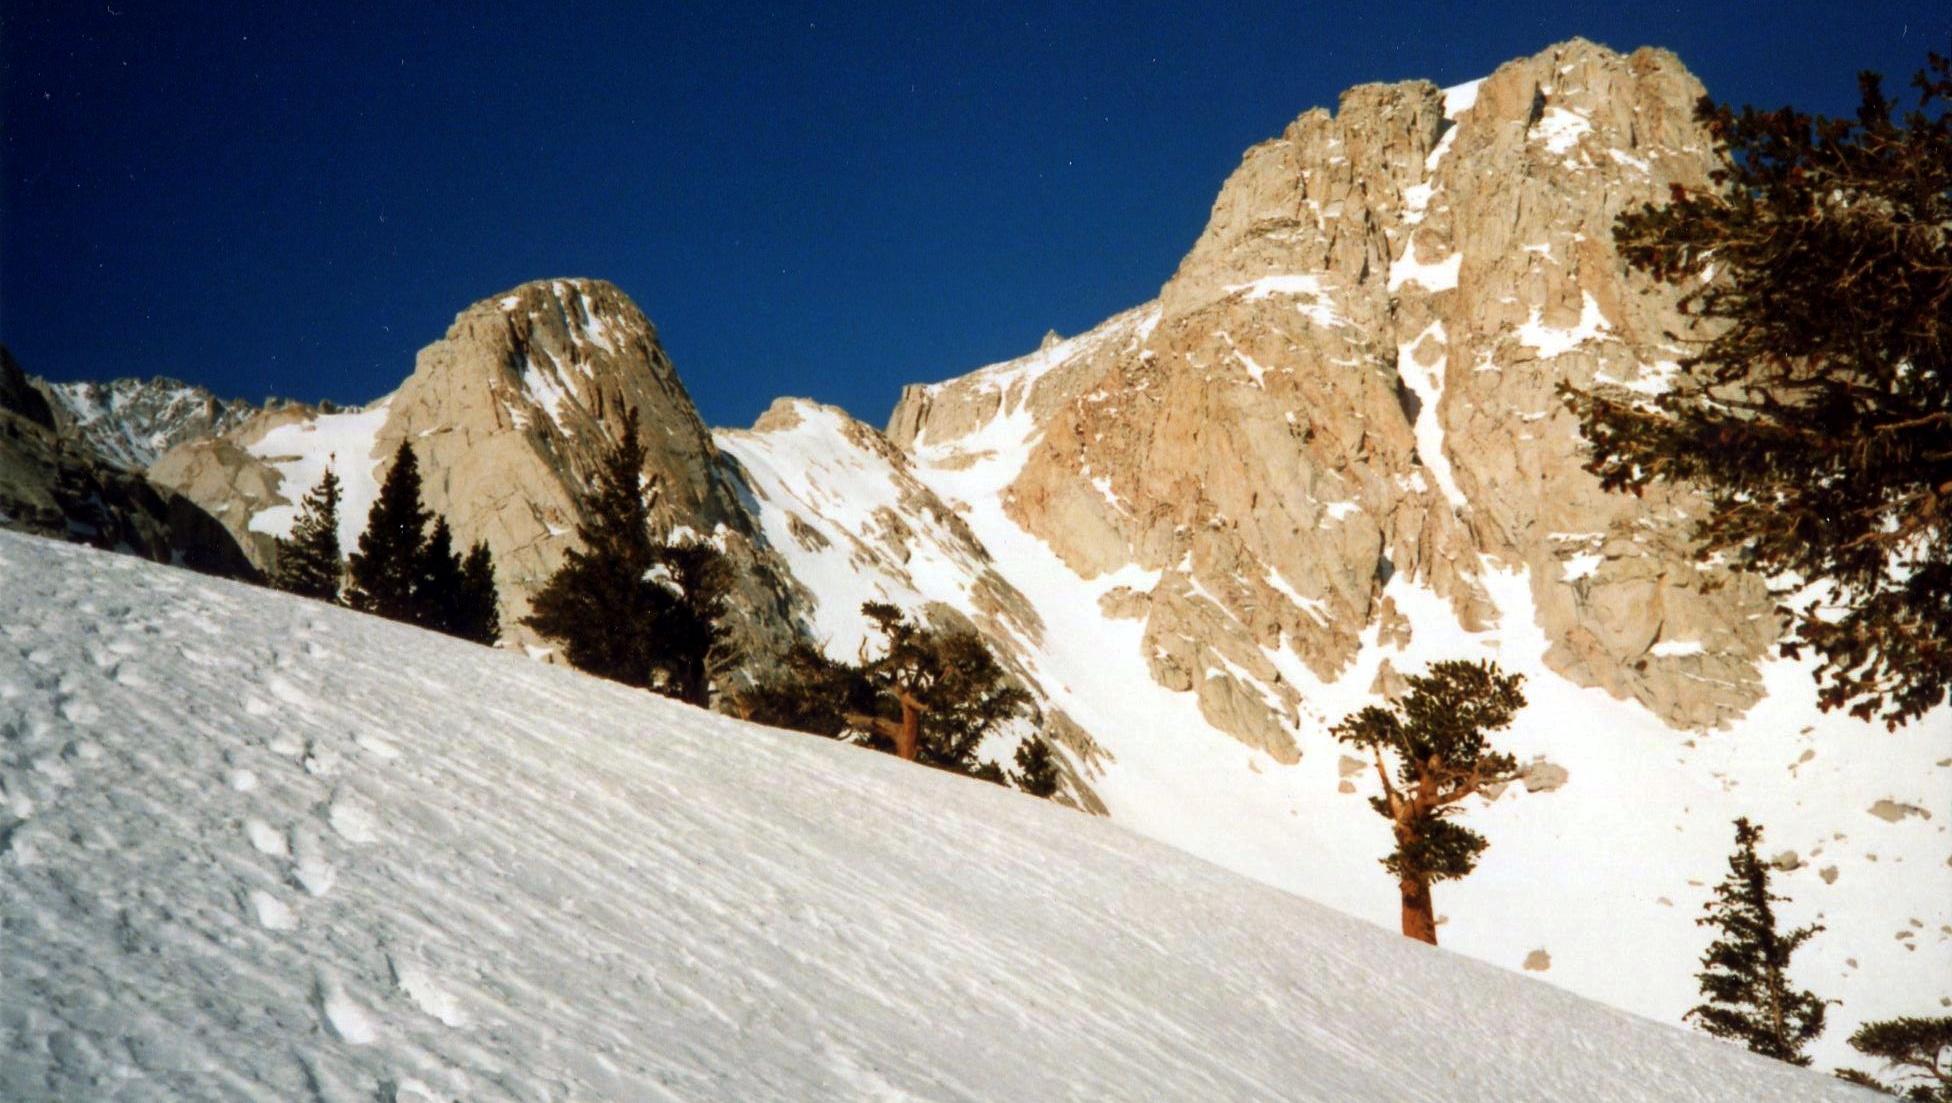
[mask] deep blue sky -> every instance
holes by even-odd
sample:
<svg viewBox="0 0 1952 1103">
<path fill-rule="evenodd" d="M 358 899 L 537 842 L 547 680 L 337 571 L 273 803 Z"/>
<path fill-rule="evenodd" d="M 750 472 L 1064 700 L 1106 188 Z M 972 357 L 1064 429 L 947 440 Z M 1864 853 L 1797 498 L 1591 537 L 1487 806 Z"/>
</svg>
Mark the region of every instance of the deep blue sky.
<svg viewBox="0 0 1952 1103">
<path fill-rule="evenodd" d="M 231 395 L 363 402 L 393 389 L 461 308 L 532 277 L 597 276 L 617 282 L 652 318 L 708 422 L 743 426 L 778 394 L 812 395 L 880 424 L 904 382 L 936 380 L 1031 350 L 1050 327 L 1070 335 L 1153 295 L 1200 230 L 1218 187 L 1245 149 L 1355 82 L 1421 77 L 1457 84 L 1576 33 L 1623 50 L 1651 43 L 1675 49 L 1719 99 L 1843 112 L 1855 105 L 1854 72 L 1873 67 L 1901 85 L 1932 50 L 1952 49 L 1952 3 L 1847 0 L 1444 3 L 736 3 L 156 3 L 145 0 L 6 0 L 0 19 L 0 335 L 27 369 L 57 380 L 168 373 Z"/>
</svg>

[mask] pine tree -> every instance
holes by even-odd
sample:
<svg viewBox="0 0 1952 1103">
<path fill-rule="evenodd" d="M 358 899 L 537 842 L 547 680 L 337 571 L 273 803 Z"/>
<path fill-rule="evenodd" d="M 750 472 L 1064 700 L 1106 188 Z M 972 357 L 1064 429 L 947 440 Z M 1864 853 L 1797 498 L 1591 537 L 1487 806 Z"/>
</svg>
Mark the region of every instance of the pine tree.
<svg viewBox="0 0 1952 1103">
<path fill-rule="evenodd" d="M 709 704 L 713 674 L 730 664 L 726 631 L 723 625 L 733 576 L 731 567 L 722 552 L 709 543 L 694 540 L 668 543 L 653 548 L 653 575 L 676 599 L 656 625 L 654 666 L 660 670 L 665 690 L 673 697 L 702 707 Z"/>
<path fill-rule="evenodd" d="M 1514 757 L 1490 749 L 1485 734 L 1506 728 L 1526 702 L 1520 688 L 1522 675 L 1504 675 L 1495 664 L 1447 661 L 1434 664 L 1427 674 L 1407 677 L 1408 692 L 1387 709 L 1372 705 L 1345 719 L 1332 730 L 1338 740 L 1370 750 L 1383 793 L 1371 800 L 1372 809 L 1391 822 L 1396 848 L 1381 864 L 1398 879 L 1403 935 L 1435 945 L 1437 941 L 1432 884 L 1441 881 L 1470 874 L 1488 841 L 1449 818 L 1460 812 L 1462 800 L 1515 780 L 1520 774 Z M 1386 752 L 1397 760 L 1394 775 L 1385 764 Z"/>
<path fill-rule="evenodd" d="M 1875 73 L 1861 74 L 1861 104 L 1855 120 L 1814 117 L 1791 110 L 1735 112 L 1703 98 L 1697 113 L 1720 147 L 1721 163 L 1706 190 L 1675 187 L 1671 202 L 1622 214 L 1615 240 L 1628 265 L 1683 290 L 1682 309 L 1703 319 L 1712 338 L 1686 359 L 1670 389 L 1652 400 L 1617 390 L 1561 388 L 1593 448 L 1588 467 L 1608 489 L 1635 491 L 1661 481 L 1697 484 L 1710 494 L 1709 512 L 1694 537 L 1702 558 L 1723 555 L 1768 577 L 1826 583 L 1820 601 L 1785 602 L 1785 654 L 1816 653 L 1820 704 L 1897 726 L 1945 700 L 1952 677 L 1952 374 L 1952 159 L 1952 63 L 1934 54 L 1915 79 L 1919 107 L 1897 119 Z"/>
<path fill-rule="evenodd" d="M 628 409 L 617 445 L 607 450 L 594 477 L 586 520 L 577 527 L 582 548 L 568 550 L 565 560 L 533 600 L 523 624 L 562 647 L 563 657 L 576 668 L 624 684 L 648 688 L 653 680 L 652 647 L 644 627 L 658 619 L 674 602 L 668 591 L 645 578 L 655 562 L 641 475 L 645 454 L 639 438 L 637 412 Z"/>
<path fill-rule="evenodd" d="M 417 458 L 409 445 L 402 442 L 369 516 L 357 550 L 348 560 L 345 602 L 353 608 L 492 646 L 499 636 L 499 614 L 494 592 L 492 560 L 484 543 L 476 544 L 465 561 L 453 550 L 453 534 L 447 520 L 422 507 L 420 499 L 421 483 Z"/>
<path fill-rule="evenodd" d="M 1708 1034 L 1743 1042 L 1751 1051 L 1798 1065 L 1809 1065 L 1810 1059 L 1801 1052 L 1824 1029 L 1825 1003 L 1810 992 L 1793 989 L 1786 973 L 1793 953 L 1823 927 L 1813 925 L 1779 933 L 1773 904 L 1787 899 L 1770 893 L 1770 871 L 1756 853 L 1763 832 L 1745 818 L 1735 821 L 1736 849 L 1729 859 L 1729 873 L 1717 887 L 1698 925 L 1716 927 L 1722 932 L 1701 958 L 1704 971 L 1697 975 L 1706 1002 L 1691 1009 L 1683 1018 L 1693 1019 Z"/>
<path fill-rule="evenodd" d="M 895 606 L 870 602 L 861 607 L 884 644 L 879 655 L 856 664 L 836 662 L 803 643 L 790 653 L 781 676 L 736 698 L 734 712 L 755 722 L 854 741 L 908 760 L 1000 784 L 1006 780 L 1000 767 L 977 756 L 979 746 L 998 726 L 1022 714 L 1030 700 L 973 632 L 937 631 L 908 621 Z"/>
<path fill-rule="evenodd" d="M 352 608 L 408 623 L 423 623 L 424 617 L 415 595 L 425 566 L 426 527 L 432 515 L 421 506 L 418 461 L 409 443 L 401 442 L 358 543 L 358 550 L 348 558 L 346 601 Z"/>
<path fill-rule="evenodd" d="M 1029 795 L 1048 799 L 1059 791 L 1061 780 L 1055 756 L 1048 741 L 1033 735 L 1019 746 L 1013 758 L 1018 769 L 1009 776 L 1013 787 Z"/>
<path fill-rule="evenodd" d="M 414 624 L 447 634 L 459 634 L 455 631 L 460 611 L 462 580 L 462 563 L 453 550 L 452 530 L 444 517 L 436 516 L 432 533 L 420 550 L 416 584 L 413 591 Z"/>
<path fill-rule="evenodd" d="M 485 541 L 477 541 L 471 548 L 462 565 L 459 592 L 459 607 L 453 621 L 453 635 L 491 646 L 500 638 L 500 619 L 493 561 Z"/>
<path fill-rule="evenodd" d="M 1896 1088 L 1888 1088 L 1868 1076 L 1841 1069 L 1839 1075 L 1854 1082 L 1891 1091 L 1917 1103 L 1952 1103 L 1952 1017 L 1925 1018 L 1906 1017 L 1864 1024 L 1849 1039 L 1849 1044 L 1860 1053 L 1884 1060 L 1888 1069 L 1895 1069 L 1902 1083 Z"/>
<path fill-rule="evenodd" d="M 338 532 L 338 512 L 341 499 L 341 482 L 328 464 L 319 483 L 304 495 L 289 539 L 277 539 L 277 557 L 270 583 L 277 589 L 329 602 L 338 602 L 344 571 Z"/>
</svg>

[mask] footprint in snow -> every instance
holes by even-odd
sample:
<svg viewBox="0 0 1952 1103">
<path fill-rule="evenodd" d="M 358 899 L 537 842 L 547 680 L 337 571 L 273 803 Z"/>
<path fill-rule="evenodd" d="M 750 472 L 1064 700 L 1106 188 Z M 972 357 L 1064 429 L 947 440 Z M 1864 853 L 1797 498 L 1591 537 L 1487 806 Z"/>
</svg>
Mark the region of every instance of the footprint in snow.
<svg viewBox="0 0 1952 1103">
<path fill-rule="evenodd" d="M 261 853 L 270 856 L 280 858 L 289 857 L 290 851 L 286 838 L 283 833 L 261 820 L 253 818 L 245 822 L 246 833 L 253 847 Z"/>
<path fill-rule="evenodd" d="M 335 832 L 347 841 L 356 845 L 364 845 L 378 841 L 380 836 L 377 819 L 370 809 L 345 797 L 335 797 L 327 812 L 327 820 Z"/>
<path fill-rule="evenodd" d="M 421 966 L 390 956 L 388 961 L 396 987 L 403 993 L 422 1011 L 451 1028 L 461 1028 L 467 1026 L 468 1018 L 458 999 L 435 982 Z"/>
<path fill-rule="evenodd" d="M 298 925 L 297 917 L 289 907 L 270 893 L 260 890 L 252 890 L 249 895 L 249 901 L 257 922 L 268 931 L 293 931 Z"/>
<path fill-rule="evenodd" d="M 316 1004 L 332 1034 L 351 1045 L 360 1046 L 371 1044 L 377 1037 L 377 1027 L 370 1013 L 351 998 L 340 983 L 329 975 L 321 973 L 318 978 L 314 994 Z"/>
<path fill-rule="evenodd" d="M 291 842 L 293 857 L 292 877 L 300 887 L 315 898 L 325 896 L 336 883 L 336 870 L 325 857 L 319 839 L 314 831 L 302 830 L 294 833 Z"/>
</svg>

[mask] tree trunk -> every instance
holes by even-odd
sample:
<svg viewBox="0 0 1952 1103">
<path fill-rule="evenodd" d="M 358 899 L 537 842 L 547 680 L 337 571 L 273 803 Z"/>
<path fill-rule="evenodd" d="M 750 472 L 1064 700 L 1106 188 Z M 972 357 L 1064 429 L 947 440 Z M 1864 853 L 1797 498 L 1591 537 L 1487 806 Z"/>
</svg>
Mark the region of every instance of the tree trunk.
<svg viewBox="0 0 1952 1103">
<path fill-rule="evenodd" d="M 1405 937 L 1422 941 L 1434 946 L 1438 944 L 1431 887 L 1427 879 L 1419 876 L 1406 876 L 1399 880 L 1401 900 L 1401 930 Z"/>
<path fill-rule="evenodd" d="M 919 753 L 919 724 L 920 710 L 913 698 L 904 693 L 900 695 L 902 714 L 900 724 L 891 732 L 897 756 L 904 761 L 915 762 Z"/>
</svg>

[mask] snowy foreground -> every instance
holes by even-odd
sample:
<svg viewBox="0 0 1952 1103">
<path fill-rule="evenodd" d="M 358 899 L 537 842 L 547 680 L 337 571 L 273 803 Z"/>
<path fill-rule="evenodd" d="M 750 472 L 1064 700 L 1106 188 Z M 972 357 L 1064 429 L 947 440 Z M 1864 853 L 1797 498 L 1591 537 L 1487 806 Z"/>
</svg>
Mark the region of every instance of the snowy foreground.
<svg viewBox="0 0 1952 1103">
<path fill-rule="evenodd" d="M 1094 819 L 998 789 L 821 740 L 758 729 L 582 676 L 350 613 L 76 547 L 0 532 L 0 1099 L 527 1100 L 1742 1100 L 1876 1099 L 1868 1092 L 1593 1003 L 1512 972 L 1421 946 Z"/>
</svg>

